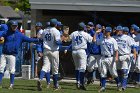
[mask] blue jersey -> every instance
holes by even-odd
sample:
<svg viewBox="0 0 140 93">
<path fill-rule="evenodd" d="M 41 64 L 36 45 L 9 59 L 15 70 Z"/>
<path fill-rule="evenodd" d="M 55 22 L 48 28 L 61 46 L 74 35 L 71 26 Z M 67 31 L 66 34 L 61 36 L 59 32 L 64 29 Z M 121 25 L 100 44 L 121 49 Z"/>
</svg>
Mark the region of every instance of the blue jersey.
<svg viewBox="0 0 140 93">
<path fill-rule="evenodd" d="M 98 45 L 95 43 L 88 43 L 88 47 L 87 50 L 88 54 L 92 54 L 96 55 L 100 54 L 99 55 L 101 54 L 101 50 L 100 45 Z M 103 38 L 103 33 L 100 33 L 96 35 L 96 40 L 98 40 L 102 38 Z M 91 36 L 94 36 L 95 32 L 95 31 L 92 30 L 88 32 Z"/>
<path fill-rule="evenodd" d="M 18 31 L 20 30 L 12 31 L 9 30 L 5 32 L 1 35 L 0 36 L 0 37 L 4 37 L 5 39 L 5 41 L 3 47 L 3 54 L 11 55 L 15 55 L 18 54 L 19 47 L 21 46 L 22 42 L 39 42 L 39 39 L 29 38 L 21 33 L 21 32 Z"/>
<path fill-rule="evenodd" d="M 1 24 L 0 27 L 1 25 L 0 30 L 0 35 L 1 35 L 8 30 L 8 26 L 5 24 Z M 0 56 L 2 54 L 3 44 L 0 44 Z"/>
<path fill-rule="evenodd" d="M 39 52 L 43 53 L 43 44 L 36 44 L 36 49 L 39 54 Z"/>
</svg>

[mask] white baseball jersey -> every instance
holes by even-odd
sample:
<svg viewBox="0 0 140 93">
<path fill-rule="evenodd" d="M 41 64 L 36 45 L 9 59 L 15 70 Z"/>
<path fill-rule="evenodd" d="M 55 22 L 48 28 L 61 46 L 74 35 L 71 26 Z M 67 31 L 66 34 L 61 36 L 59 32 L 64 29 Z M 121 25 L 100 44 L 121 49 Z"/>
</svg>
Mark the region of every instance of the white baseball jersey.
<svg viewBox="0 0 140 93">
<path fill-rule="evenodd" d="M 96 41 L 97 44 L 100 45 L 101 49 L 101 53 L 103 56 L 107 56 L 105 55 L 109 56 L 114 55 L 114 51 L 118 50 L 118 45 L 115 39 L 111 37 L 109 38 L 103 38 L 99 40 Z"/>
<path fill-rule="evenodd" d="M 101 48 L 101 52 L 102 56 L 100 60 L 101 61 L 99 65 L 100 74 L 102 78 L 108 77 L 107 76 L 107 70 L 109 70 L 110 74 L 114 77 L 118 77 L 117 71 L 116 68 L 116 62 L 114 62 L 113 58 L 114 60 L 114 58 L 110 56 L 114 55 L 115 51 L 119 50 L 118 49 L 118 46 L 117 41 L 113 38 L 111 37 L 107 38 L 105 37 L 101 39 L 96 41 L 97 44 L 100 45 Z M 109 57 L 104 57 L 104 56 L 108 56 Z"/>
<path fill-rule="evenodd" d="M 49 50 L 51 50 L 55 51 L 59 49 L 59 45 L 56 44 L 56 41 L 60 41 L 60 33 L 55 27 L 51 27 L 48 29 L 44 30 L 41 37 L 42 37 L 43 41 L 43 47 Z"/>
<path fill-rule="evenodd" d="M 77 31 L 73 32 L 70 36 L 70 37 L 72 40 L 72 48 L 73 50 L 82 49 L 86 49 L 87 47 L 87 42 L 92 42 L 93 37 L 92 37 L 87 33 L 83 31 Z"/>
<path fill-rule="evenodd" d="M 40 29 L 37 34 L 41 34 L 40 35 L 42 34 L 44 30 Z"/>
<path fill-rule="evenodd" d="M 116 36 L 114 37 L 116 40 L 118 44 L 118 52 L 120 55 L 129 54 L 131 53 L 131 46 L 135 45 L 135 43 L 131 37 L 127 35 L 124 35 L 120 36 Z"/>
<path fill-rule="evenodd" d="M 137 73 L 140 73 L 140 54 L 139 52 L 138 57 L 135 65 L 136 67 L 135 68 Z M 135 38 L 134 36 L 134 39 L 137 43 L 138 49 L 140 52 L 140 34 L 138 34 L 138 36 L 137 34 Z"/>
</svg>

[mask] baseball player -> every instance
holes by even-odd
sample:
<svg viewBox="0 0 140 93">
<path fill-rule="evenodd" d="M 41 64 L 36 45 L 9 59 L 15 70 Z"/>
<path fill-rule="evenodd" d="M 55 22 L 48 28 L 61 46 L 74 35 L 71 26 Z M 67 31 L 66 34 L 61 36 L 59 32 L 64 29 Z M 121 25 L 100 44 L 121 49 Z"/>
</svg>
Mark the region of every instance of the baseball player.
<svg viewBox="0 0 140 93">
<path fill-rule="evenodd" d="M 137 58 L 135 66 L 137 67 L 135 67 L 136 73 L 136 88 L 139 88 L 140 86 L 140 51 L 139 53 L 140 49 L 140 33 L 139 35 L 140 31 L 140 30 L 138 26 L 136 26 L 132 29 L 134 29 L 134 35 L 136 35 L 136 37 L 134 37 L 135 42 L 136 40 L 137 48 L 137 52 L 138 58 Z"/>
<path fill-rule="evenodd" d="M 36 30 L 36 31 L 37 38 L 41 38 L 40 37 L 43 32 L 42 27 L 43 26 L 41 22 L 37 22 L 35 26 Z"/>
<path fill-rule="evenodd" d="M 23 42 L 38 42 L 41 40 L 37 39 L 29 38 L 25 36 L 20 32 L 19 31 L 17 28 L 18 26 L 18 22 L 16 21 L 10 21 L 9 27 L 7 28 L 9 28 L 7 32 L 6 30 L 1 36 L 0 34 L 0 40 L 5 40 L 3 47 L 3 52 L 0 58 L 0 85 L 2 88 L 1 83 L 2 85 L 2 79 L 4 71 L 4 69 L 6 65 L 6 61 L 8 61 L 10 73 L 10 85 L 9 89 L 13 89 L 14 83 L 15 72 L 16 56 L 18 54 L 18 50 L 22 43 Z"/>
<path fill-rule="evenodd" d="M 101 55 L 101 51 L 100 46 L 95 44 L 96 43 L 88 43 L 87 48 L 88 46 L 87 50 L 89 51 L 88 61 L 87 68 L 88 72 L 87 79 L 88 79 L 87 84 L 91 83 L 93 80 L 92 81 L 93 73 L 93 72 L 97 70 L 98 66 L 100 61 L 99 61 L 101 56 L 99 55 Z M 88 23 L 87 26 L 87 32 L 92 36 L 94 36 L 95 32 L 96 31 L 93 31 L 92 27 L 90 30 L 88 27 L 92 26 L 92 24 Z M 96 37 L 97 40 L 103 38 L 103 36 L 102 32 L 101 32 L 97 34 Z M 96 27 L 96 30 L 103 29 L 100 27 L 102 26 L 98 24 Z M 96 77 L 96 74 L 95 75 Z"/>
<path fill-rule="evenodd" d="M 134 46 L 134 43 L 130 37 L 130 36 L 123 34 L 123 30 L 122 26 L 117 26 L 116 29 L 117 36 L 116 34 L 115 38 L 118 44 L 118 48 L 119 60 L 117 66 L 118 70 L 118 74 L 121 79 L 121 85 L 119 89 L 119 91 L 125 90 L 127 86 L 127 80 L 129 71 L 129 67 L 128 63 L 130 62 L 130 58 L 131 50 L 132 50 L 134 55 L 134 59 L 136 59 L 136 50 Z"/>
<path fill-rule="evenodd" d="M 85 23 L 82 22 L 78 24 L 78 31 L 73 31 L 75 32 L 71 33 L 70 37 L 72 41 L 72 54 L 75 65 L 76 79 L 76 87 L 79 89 L 86 90 L 86 89 L 84 85 L 84 76 L 86 68 L 87 62 L 87 57 L 85 49 L 87 48 L 87 42 L 90 42 L 88 43 L 92 42 L 93 39 L 88 33 L 84 32 L 85 26 L 86 28 Z"/>
<path fill-rule="evenodd" d="M 1 35 L 6 31 L 8 30 L 8 26 L 5 24 L 1 24 L 0 27 L 0 35 Z M 2 50 L 4 41 L 0 41 L 0 57 L 2 54 Z"/>
<path fill-rule="evenodd" d="M 63 28 L 62 30 L 63 25 L 59 20 L 57 23 L 57 29 L 59 30 L 61 37 L 63 34 L 63 30 L 62 32 Z"/>
<path fill-rule="evenodd" d="M 112 28 L 110 27 L 106 27 L 104 35 L 105 35 L 105 37 L 101 39 L 97 40 L 96 41 L 96 37 L 97 33 L 101 32 L 101 30 L 97 30 L 94 36 L 94 43 L 95 41 L 97 45 L 100 45 L 101 49 L 101 58 L 100 62 L 101 61 L 99 66 L 101 78 L 101 89 L 97 92 L 104 92 L 105 90 L 106 85 L 105 87 L 106 82 L 107 72 L 108 68 L 110 73 L 112 76 L 113 76 L 117 84 L 118 87 L 119 83 L 119 80 L 116 67 L 116 63 L 118 60 L 118 46 L 117 41 L 113 38 L 111 36 Z"/>
<path fill-rule="evenodd" d="M 133 81 L 131 80 L 135 80 L 135 77 L 132 76 L 135 75 L 135 68 L 136 60 L 134 60 L 133 50 L 132 52 L 131 50 L 130 58 L 130 62 L 128 62 L 128 74 L 129 72 L 128 77 L 128 82 Z M 135 42 L 135 41 L 131 36 L 135 36 L 133 34 L 135 33 L 132 31 L 131 32 L 130 34 L 129 29 L 128 27 L 123 27 L 123 34 L 130 36 L 130 40 L 131 39 L 132 39 L 132 43 L 133 41 L 135 47 L 137 48 L 137 42 Z M 132 30 L 132 28 L 130 29 Z M 132 34 L 132 32 L 133 32 L 133 33 Z M 137 50 L 137 49 L 136 48 L 136 50 Z"/>
<path fill-rule="evenodd" d="M 129 30 L 129 28 L 127 27 L 123 27 L 123 34 L 128 35 L 130 35 Z"/>
<path fill-rule="evenodd" d="M 42 86 L 40 81 L 44 78 L 43 77 L 45 74 L 45 72 L 47 76 L 45 77 L 50 77 L 50 71 L 52 68 L 53 80 L 55 90 L 58 90 L 60 88 L 58 82 L 58 77 L 59 61 L 59 45 L 61 44 L 60 33 L 56 28 L 58 20 L 57 22 L 57 19 L 51 19 L 50 22 L 50 27 L 48 29 L 44 30 L 44 31 L 41 36 L 41 37 L 43 40 L 43 66 L 40 74 L 40 78 L 37 83 L 37 87 L 40 92 L 42 90 Z"/>
<path fill-rule="evenodd" d="M 40 72 L 39 81 L 40 81 L 43 80 L 44 74 L 47 82 L 47 88 L 50 88 L 50 72 L 44 72 L 42 69 Z M 42 56 L 43 58 L 43 43 L 39 44 L 36 44 L 36 48 L 39 58 L 38 56 L 39 60 Z M 46 24 L 46 28 L 43 30 L 45 31 L 49 30 L 50 26 L 50 22 L 47 22 Z M 41 37 L 42 35 L 43 32 L 41 30 L 42 33 L 37 33 L 37 35 Z M 38 86 L 38 90 L 41 91 L 42 90 L 41 86 L 42 85 Z M 39 82 L 39 83 L 40 83 L 41 82 Z"/>
</svg>

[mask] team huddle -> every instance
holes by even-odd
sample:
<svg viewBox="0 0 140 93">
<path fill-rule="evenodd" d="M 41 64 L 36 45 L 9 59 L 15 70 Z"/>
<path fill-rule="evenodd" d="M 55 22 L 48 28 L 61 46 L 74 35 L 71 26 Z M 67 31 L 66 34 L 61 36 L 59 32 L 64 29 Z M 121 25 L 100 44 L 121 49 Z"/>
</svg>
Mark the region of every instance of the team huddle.
<svg viewBox="0 0 140 93">
<path fill-rule="evenodd" d="M 95 27 L 92 22 L 88 22 L 86 25 L 84 22 L 80 22 L 78 25 L 77 31 L 72 32 L 69 36 L 69 38 L 72 43 L 65 49 L 64 53 L 68 53 L 66 52 L 70 49 L 72 49 L 72 55 L 75 65 L 75 71 L 76 85 L 77 89 L 86 90 L 85 83 L 85 78 L 87 78 L 87 84 L 90 84 L 92 82 L 93 72 L 97 69 L 100 74 L 100 85 L 101 87 L 98 92 L 104 92 L 106 88 L 106 84 L 107 72 L 108 70 L 116 82 L 118 92 L 119 91 L 125 91 L 127 87 L 128 75 L 133 73 L 136 72 L 136 86 L 139 87 L 140 85 L 140 56 L 139 52 L 140 33 L 139 35 L 140 30 L 138 26 L 134 24 L 130 26 L 130 32 L 128 27 L 117 26 L 113 28 L 108 26 L 104 27 L 99 24 L 98 23 Z M 42 86 L 41 81 L 42 81 L 44 76 L 45 76 L 47 83 L 47 88 L 51 87 L 50 86 L 50 72 L 52 73 L 53 77 L 53 81 L 54 89 L 56 90 L 60 89 L 60 87 L 58 83 L 59 63 L 59 48 L 62 44 L 62 37 L 63 33 L 62 29 L 58 29 L 57 26 L 61 26 L 63 24 L 56 19 L 51 19 L 47 24 L 47 29 L 46 27 L 43 31 L 42 29 L 38 29 L 37 34 L 37 39 L 29 38 L 18 32 L 17 27 L 17 23 L 14 21 L 12 21 L 8 28 L 12 27 L 6 31 L 4 31 L 4 33 L 0 35 L 0 40 L 5 40 L 3 46 L 3 51 L 0 60 L 0 86 L 1 84 L 5 66 L 6 64 L 6 60 L 8 60 L 10 65 L 10 85 L 9 89 L 12 89 L 14 85 L 15 62 L 15 57 L 18 52 L 18 49 L 22 42 L 36 42 L 37 44 L 37 52 L 39 57 L 43 57 L 43 64 L 42 68 L 40 72 L 39 80 L 37 82 L 37 88 L 40 92 L 42 90 Z M 42 25 L 39 21 L 36 25 L 36 27 L 42 27 Z"/>
</svg>

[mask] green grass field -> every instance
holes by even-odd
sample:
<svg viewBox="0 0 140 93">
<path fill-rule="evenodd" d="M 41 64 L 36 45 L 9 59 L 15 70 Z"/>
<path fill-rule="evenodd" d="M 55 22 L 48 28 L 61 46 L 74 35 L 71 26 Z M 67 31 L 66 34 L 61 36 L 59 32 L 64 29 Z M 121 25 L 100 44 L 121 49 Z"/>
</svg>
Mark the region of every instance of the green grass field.
<svg viewBox="0 0 140 93">
<path fill-rule="evenodd" d="M 38 92 L 36 86 L 36 81 L 34 80 L 15 80 L 15 85 L 13 90 L 8 90 L 9 84 L 9 79 L 4 79 L 3 82 L 3 87 L 4 88 L 0 89 L 0 93 L 39 93 L 39 90 Z M 54 92 L 53 88 L 47 89 L 46 86 L 45 81 L 43 81 L 43 91 L 40 92 L 41 93 L 98 93 L 98 89 L 101 88 L 97 85 L 91 85 L 87 87 L 87 91 L 78 90 L 75 88 L 75 84 L 73 83 L 62 83 L 62 82 L 60 83 L 61 87 L 61 90 L 55 91 Z M 139 89 L 133 88 L 126 88 L 128 89 L 124 92 L 120 92 L 116 91 L 116 87 L 107 86 L 107 88 L 106 92 L 103 93 L 140 93 L 140 87 Z"/>
</svg>

